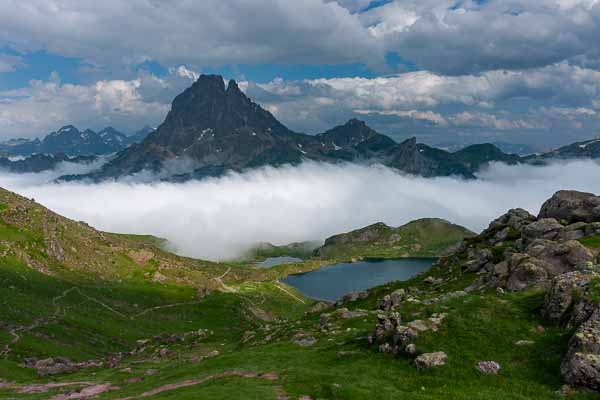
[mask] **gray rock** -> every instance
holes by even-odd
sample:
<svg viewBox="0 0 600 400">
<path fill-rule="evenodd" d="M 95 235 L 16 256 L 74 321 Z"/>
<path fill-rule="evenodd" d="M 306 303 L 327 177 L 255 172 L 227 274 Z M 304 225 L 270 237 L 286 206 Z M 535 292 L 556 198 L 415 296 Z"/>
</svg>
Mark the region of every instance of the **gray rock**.
<svg viewBox="0 0 600 400">
<path fill-rule="evenodd" d="M 409 344 L 404 347 L 404 351 L 407 355 L 412 356 L 414 356 L 416 353 L 416 345 L 412 343 Z"/>
<path fill-rule="evenodd" d="M 391 309 L 398 305 L 404 300 L 405 300 L 407 296 L 407 292 L 402 288 L 395 291 L 388 295 L 386 295 L 380 300 L 378 308 L 385 311 L 387 311 Z"/>
<path fill-rule="evenodd" d="M 364 299 L 368 297 L 368 292 L 364 291 L 355 291 L 346 294 L 334 304 L 337 306 L 339 306 L 349 302 L 353 302 L 358 300 L 360 299 Z"/>
<path fill-rule="evenodd" d="M 499 217 L 495 220 L 491 222 L 489 226 L 484 233 L 488 233 L 497 230 L 502 229 L 507 226 L 512 228 L 518 231 L 520 231 L 523 226 L 528 224 L 536 219 L 536 218 L 526 210 L 519 208 L 515 209 L 511 209 L 505 214 Z"/>
<path fill-rule="evenodd" d="M 425 353 L 418 356 L 414 361 L 415 365 L 418 370 L 424 370 L 445 365 L 447 358 L 446 353 L 442 352 L 434 352 L 432 353 Z"/>
<path fill-rule="evenodd" d="M 312 346 L 317 343 L 317 340 L 311 335 L 305 332 L 301 331 L 298 331 L 291 340 L 293 344 L 294 343 L 300 346 L 304 347 L 308 347 Z"/>
<path fill-rule="evenodd" d="M 343 308 L 336 311 L 336 312 L 341 318 L 346 319 L 350 319 L 355 318 L 364 317 L 368 315 L 368 312 L 364 310 L 356 310 L 350 311 L 347 309 Z"/>
<path fill-rule="evenodd" d="M 569 349 L 566 356 L 561 365 L 561 372 L 569 385 L 576 387 L 596 391 L 600 390 L 600 308 L 597 307 L 595 311 L 590 318 L 579 327 L 569 343 Z"/>
<path fill-rule="evenodd" d="M 514 253 L 509 261 L 509 276 L 506 282 L 506 289 L 510 291 L 519 291 L 534 286 L 547 288 L 550 284 L 548 272 L 549 266 L 544 262 L 538 259 L 519 253 Z"/>
<path fill-rule="evenodd" d="M 594 306 L 586 297 L 589 282 L 600 275 L 591 271 L 573 271 L 568 273 L 562 274 L 553 279 L 552 284 L 545 298 L 545 302 L 542 312 L 543 316 L 554 323 L 571 328 L 576 326 L 587 320 L 593 311 Z"/>
<path fill-rule="evenodd" d="M 566 190 L 556 192 L 556 193 L 542 205 L 538 218 L 553 218 L 559 220 L 563 220 L 570 224 L 577 222 L 600 222 L 600 197 L 590 193 Z"/>
<path fill-rule="evenodd" d="M 577 241 L 573 240 L 558 243 L 546 240 L 538 240 L 532 242 L 526 249 L 527 254 L 537 258 L 553 266 L 548 271 L 549 275 L 554 276 L 577 269 L 581 266 L 594 261 L 595 255 L 587 248 Z"/>
<path fill-rule="evenodd" d="M 522 235 L 525 240 L 544 239 L 552 240 L 558 237 L 560 232 L 564 229 L 564 226 L 557 221 L 556 219 L 552 218 L 542 218 L 523 227 L 522 230 Z"/>
<path fill-rule="evenodd" d="M 520 340 L 516 342 L 515 341 L 515 345 L 521 347 L 534 345 L 535 343 L 534 341 L 528 340 Z"/>
<path fill-rule="evenodd" d="M 39 376 L 51 376 L 74 372 L 80 369 L 82 367 L 80 365 L 72 362 L 68 359 L 63 357 L 55 357 L 53 358 L 49 358 L 37 361 L 33 366 Z"/>
<path fill-rule="evenodd" d="M 472 272 L 477 272 L 492 259 L 492 253 L 490 249 L 470 249 L 467 254 L 468 260 L 465 264 L 466 270 Z"/>
<path fill-rule="evenodd" d="M 326 327 L 329 323 L 331 318 L 331 314 L 327 313 L 325 313 L 320 315 L 320 326 L 322 327 Z"/>
<path fill-rule="evenodd" d="M 481 361 L 476 365 L 476 369 L 480 372 L 484 374 L 497 374 L 500 370 L 500 364 L 494 361 Z"/>
</svg>

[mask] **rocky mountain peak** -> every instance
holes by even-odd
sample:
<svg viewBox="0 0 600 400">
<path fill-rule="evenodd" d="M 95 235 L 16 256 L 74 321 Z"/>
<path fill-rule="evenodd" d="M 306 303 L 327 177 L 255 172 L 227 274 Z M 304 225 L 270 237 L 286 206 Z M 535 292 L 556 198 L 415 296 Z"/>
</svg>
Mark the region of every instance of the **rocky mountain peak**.
<svg viewBox="0 0 600 400">
<path fill-rule="evenodd" d="M 77 127 L 76 129 L 73 125 L 67 125 L 62 127 L 57 131 L 61 133 L 64 132 L 77 131 Z"/>
<path fill-rule="evenodd" d="M 363 121 L 356 118 L 352 118 L 346 122 L 345 126 L 355 126 L 368 127 L 366 123 Z"/>
<path fill-rule="evenodd" d="M 417 138 L 415 137 L 411 137 L 401 142 L 400 145 L 404 147 L 408 147 L 412 148 L 413 146 L 416 150 L 417 144 Z"/>
<path fill-rule="evenodd" d="M 230 79 L 228 83 L 226 93 L 229 95 L 241 95 L 245 97 L 245 95 L 240 89 L 237 83 L 234 79 Z"/>
<path fill-rule="evenodd" d="M 378 135 L 378 133 L 372 129 L 363 121 L 353 118 L 348 121 L 344 124 L 333 128 L 323 133 L 318 135 L 321 138 L 332 143 L 334 145 L 338 147 L 343 147 L 355 145 Z"/>
</svg>

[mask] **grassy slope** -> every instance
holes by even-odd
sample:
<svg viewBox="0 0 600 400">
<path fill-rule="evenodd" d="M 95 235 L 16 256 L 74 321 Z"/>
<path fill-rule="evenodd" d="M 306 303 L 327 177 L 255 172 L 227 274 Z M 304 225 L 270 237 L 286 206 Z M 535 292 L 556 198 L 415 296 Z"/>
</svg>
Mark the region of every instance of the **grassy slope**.
<svg viewBox="0 0 600 400">
<path fill-rule="evenodd" d="M 358 257 L 388 258 L 411 257 L 434 257 L 446 254 L 465 238 L 475 234 L 465 228 L 440 219 L 427 218 L 410 222 L 398 228 L 392 228 L 380 223 L 376 224 L 328 239 L 325 245 L 318 250 L 320 258 L 347 259 Z"/>
<path fill-rule="evenodd" d="M 539 316 L 544 294 L 534 291 L 499 296 L 493 291 L 473 294 L 433 305 L 405 303 L 399 309 L 404 320 L 424 318 L 435 312 L 449 313 L 439 332 L 422 334 L 415 342 L 419 352 L 445 351 L 449 358 L 445 367 L 425 372 L 417 372 L 407 358 L 380 353 L 364 339 L 373 330 L 377 314 L 351 320 L 338 320 L 334 332 L 324 333 L 318 329 L 319 313 L 304 314 L 312 303 L 291 289 L 278 284 L 275 279 L 299 268 L 314 268 L 316 264 L 277 267 L 267 271 L 250 268 L 242 264 L 214 264 L 181 258 L 161 252 L 150 244 L 134 240 L 117 243 L 124 261 L 113 265 L 114 273 L 104 271 L 100 279 L 90 279 L 91 267 L 84 264 L 70 264 L 67 268 L 45 253 L 44 237 L 31 230 L 5 223 L 0 226 L 2 250 L 0 261 L 0 350 L 14 338 L 8 332 L 15 327 L 32 327 L 19 332 L 20 337 L 6 357 L 0 357 L 0 379 L 18 383 L 93 381 L 113 383 L 121 389 L 100 395 L 99 399 L 115 399 L 137 395 L 165 384 L 203 378 L 225 371 L 276 372 L 280 377 L 273 381 L 257 378 L 227 377 L 156 395 L 151 399 L 275 399 L 277 392 L 285 391 L 292 398 L 308 395 L 315 399 L 552 399 L 562 384 L 559 368 L 570 334 L 548 325 Z M 25 356 L 61 355 L 80 360 L 100 357 L 109 352 L 130 349 L 136 340 L 159 334 L 196 330 L 201 328 L 212 330 L 213 334 L 200 342 L 169 345 L 169 357 L 156 358 L 151 351 L 124 360 L 117 368 L 88 370 L 49 379 L 36 377 L 32 371 L 18 366 Z M 464 288 L 476 277 L 452 267 L 459 261 L 447 258 L 427 274 L 447 278 L 444 284 L 433 287 L 423 282 L 424 276 L 375 288 L 367 299 L 351 304 L 350 308 L 374 309 L 382 295 L 401 287 L 417 287 L 424 291 L 425 298 Z M 41 260 L 45 258 L 55 275 L 51 276 L 30 267 L 21 258 L 10 253 L 16 249 L 26 249 Z M 164 271 L 169 279 L 155 283 L 144 271 L 162 261 L 181 264 L 182 273 Z M 477 361 L 496 360 L 503 366 L 498 376 L 482 376 L 473 368 Z M 48 399 L 62 390 L 26 395 L 0 386 L 0 398 Z M 290 342 L 290 337 L 299 330 L 307 331 L 319 340 L 314 347 L 301 347 Z M 154 258 L 141 265 L 128 258 L 128 246 L 153 250 Z M 197 298 L 197 287 L 220 288 L 202 300 Z M 92 254 L 105 251 L 102 239 L 98 243 L 84 248 Z M 192 360 L 213 350 L 219 350 L 219 356 L 198 362 Z M 529 347 L 516 347 L 514 341 L 531 339 L 536 343 Z M 14 204 L 5 200 L 1 209 L 8 212 Z M 144 378 L 139 383 L 128 383 L 131 377 Z M 598 398 L 593 393 L 572 398 Z M 160 373 L 150 376 L 144 373 L 154 368 Z M 338 351 L 354 352 L 339 358 Z M 178 305 L 172 308 L 152 309 L 164 305 Z M 46 320 L 37 326 L 33 323 L 41 318 Z M 96 240 L 93 232 L 86 240 Z"/>
<path fill-rule="evenodd" d="M 260 244 L 249 250 L 243 259 L 250 261 L 260 261 L 272 257 L 277 257 L 286 256 L 299 258 L 304 260 L 312 257 L 314 249 L 320 246 L 323 242 L 313 242 L 309 241 L 307 242 L 300 242 L 277 246 L 269 243 Z"/>
<path fill-rule="evenodd" d="M 334 334 L 323 334 L 318 329 L 318 314 L 302 315 L 302 307 L 295 308 L 288 321 L 239 326 L 240 314 L 223 312 L 231 295 L 219 295 L 206 305 L 219 310 L 197 321 L 201 325 L 211 327 L 216 325 L 218 320 L 235 321 L 230 328 L 236 330 L 227 334 L 227 323 L 210 339 L 193 348 L 176 345 L 171 347 L 172 357 L 160 360 L 140 357 L 125 361 L 118 369 L 85 371 L 58 379 L 70 382 L 84 380 L 113 383 L 120 386 L 120 390 L 102 395 L 101 399 L 115 399 L 140 393 L 167 384 L 205 377 L 225 371 L 278 372 L 278 381 L 230 377 L 157 395 L 152 399 L 221 399 L 238 398 L 275 399 L 276 386 L 280 386 L 292 399 L 309 394 L 312 398 L 335 399 L 449 399 L 552 399 L 562 383 L 558 368 L 570 335 L 545 324 L 539 313 L 544 294 L 534 291 L 500 296 L 493 292 L 480 293 L 428 306 L 405 303 L 401 308 L 401 315 L 407 320 L 426 317 L 435 312 L 449 313 L 439 332 L 422 334 L 416 341 L 419 352 L 445 351 L 449 358 L 445 367 L 425 372 L 417 372 L 406 357 L 378 353 L 375 347 L 368 345 L 364 337 L 372 331 L 376 318 L 374 314 L 364 318 L 339 321 Z M 418 277 L 409 282 L 393 283 L 373 290 L 369 298 L 354 304 L 350 308 L 372 309 L 383 294 L 400 287 L 415 286 L 429 292 L 428 296 L 461 288 L 475 277 L 450 271 L 445 267 L 437 267 L 430 272 L 434 276 L 451 278 L 447 283 L 433 290 Z M 282 311 L 291 306 L 270 286 L 260 287 L 253 284 L 242 290 L 256 291 L 255 301 L 264 294 L 272 305 L 278 304 Z M 481 376 L 473 367 L 480 360 L 496 360 L 503 367 L 498 376 Z M 319 341 L 314 347 L 303 348 L 290 342 L 289 338 L 300 329 L 311 332 Z M 199 363 L 189 362 L 195 354 L 205 354 L 212 349 L 218 349 L 222 355 Z M 19 375 L 5 367 L 0 375 L 23 381 L 37 381 L 25 372 Z M 256 338 L 244 344 L 240 342 L 240 333 L 246 329 L 253 329 L 257 334 Z M 533 340 L 536 344 L 524 348 L 513 345 L 517 340 Z M 158 375 L 145 377 L 144 372 L 150 368 L 160 370 Z M 144 377 L 143 381 L 129 384 L 125 381 L 133 376 Z M 262 343 L 266 333 L 275 333 L 272 342 Z M 337 355 L 339 351 L 355 352 L 342 358 Z M 5 391 L 16 398 L 34 398 Z M 572 398 L 597 398 L 591 394 L 576 396 Z M 131 373 L 121 372 L 124 367 L 133 368 Z M 546 327 L 540 332 L 539 325 Z"/>
</svg>

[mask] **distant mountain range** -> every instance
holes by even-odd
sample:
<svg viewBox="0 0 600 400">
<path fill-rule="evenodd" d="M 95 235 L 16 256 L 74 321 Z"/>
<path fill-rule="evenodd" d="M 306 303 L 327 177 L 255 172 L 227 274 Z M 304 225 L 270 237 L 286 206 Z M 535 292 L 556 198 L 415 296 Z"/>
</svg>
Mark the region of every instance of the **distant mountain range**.
<svg viewBox="0 0 600 400">
<path fill-rule="evenodd" d="M 76 156 L 70 157 L 62 153 L 58 154 L 34 154 L 28 157 L 20 159 L 12 160 L 6 157 L 0 157 L 0 169 L 14 173 L 37 173 L 54 169 L 62 162 L 67 162 L 81 164 L 90 164 L 97 160 L 98 156 L 94 155 Z"/>
<path fill-rule="evenodd" d="M 69 155 L 117 153 L 115 157 L 97 170 L 89 174 L 65 176 L 59 179 L 100 181 L 107 179 L 116 179 L 144 171 L 154 173 L 157 180 L 183 181 L 221 175 L 229 171 L 240 171 L 263 166 L 295 165 L 307 160 L 333 163 L 348 162 L 367 164 L 381 164 L 406 173 L 427 177 L 455 175 L 470 179 L 475 178 L 475 174 L 491 162 L 541 164 L 555 159 L 576 158 L 600 158 L 600 140 L 595 139 L 570 145 L 545 154 L 524 156 L 505 153 L 496 145 L 487 143 L 471 145 L 452 152 L 418 143 L 414 137 L 399 143 L 367 126 L 364 122 L 354 119 L 317 135 L 311 135 L 290 131 L 269 112 L 250 100 L 232 79 L 226 86 L 222 76 L 215 75 L 201 75 L 197 81 L 174 99 L 171 109 L 164 121 L 156 130 L 145 130 L 134 136 L 126 136 L 109 127 L 97 133 L 89 130 L 82 132 L 71 126 L 65 127 L 40 141 L 8 141 L 4 146 L 28 152 L 33 148 L 42 153 L 60 151 Z"/>
<path fill-rule="evenodd" d="M 451 153 L 418 143 L 412 138 L 399 143 L 390 138 L 375 131 L 359 120 L 351 119 L 345 124 L 316 135 L 311 135 L 294 132 L 283 125 L 269 112 L 250 100 L 239 88 L 234 79 L 226 86 L 222 77 L 217 75 L 202 75 L 193 85 L 175 98 L 164 122 L 141 143 L 133 145 L 121 152 L 100 170 L 87 175 L 65 177 L 65 179 L 90 179 L 95 181 L 126 176 L 146 170 L 156 173 L 159 179 L 178 181 L 219 175 L 228 171 L 238 171 L 268 165 L 298 164 L 304 161 L 378 163 L 412 174 L 424 176 L 438 176 L 457 175 L 472 179 L 481 165 L 490 161 L 519 162 L 519 156 L 505 154 L 493 145 L 476 145 Z"/>
<path fill-rule="evenodd" d="M 127 135 L 118 131 L 111 127 L 105 128 L 98 132 L 93 131 L 89 129 L 82 131 L 71 125 L 67 125 L 54 132 L 50 133 L 42 139 L 13 139 L 0 143 L 0 153 L 12 156 L 29 156 L 35 154 L 43 154 L 54 155 L 63 154 L 69 156 L 92 155 L 99 155 L 108 154 L 121 151 L 133 143 L 142 141 L 154 129 L 146 127 L 132 135 Z"/>
</svg>

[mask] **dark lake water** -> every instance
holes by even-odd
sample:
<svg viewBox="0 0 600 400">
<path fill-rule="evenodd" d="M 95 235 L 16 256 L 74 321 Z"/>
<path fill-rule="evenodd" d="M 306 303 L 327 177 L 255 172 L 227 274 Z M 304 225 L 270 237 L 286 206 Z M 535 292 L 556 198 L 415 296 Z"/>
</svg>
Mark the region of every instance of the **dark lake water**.
<svg viewBox="0 0 600 400">
<path fill-rule="evenodd" d="M 364 290 L 396 280 L 402 281 L 407 280 L 430 267 L 436 259 L 427 259 L 405 258 L 406 259 L 382 260 L 371 260 L 352 263 L 342 263 L 324 267 L 318 270 L 302 274 L 288 276 L 281 281 L 296 288 L 308 297 L 320 300 L 335 301 L 345 294 L 353 291 Z"/>
<path fill-rule="evenodd" d="M 268 258 L 261 262 L 255 264 L 259 267 L 262 268 L 268 268 L 283 264 L 290 263 L 302 262 L 303 260 L 299 258 L 292 257 L 286 256 L 283 256 L 279 257 L 272 257 Z"/>
</svg>

